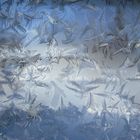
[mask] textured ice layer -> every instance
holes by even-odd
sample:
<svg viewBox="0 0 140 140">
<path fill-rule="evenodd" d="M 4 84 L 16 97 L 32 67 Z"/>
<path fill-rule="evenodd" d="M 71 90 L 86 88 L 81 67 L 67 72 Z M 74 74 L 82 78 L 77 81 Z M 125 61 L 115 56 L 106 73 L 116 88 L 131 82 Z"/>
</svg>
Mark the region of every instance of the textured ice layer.
<svg viewBox="0 0 140 140">
<path fill-rule="evenodd" d="M 139 6 L 131 5 L 124 8 L 120 6 L 112 5 L 109 6 L 99 2 L 94 2 L 98 4 L 92 4 L 78 3 L 61 6 L 46 4 L 27 4 L 27 1 L 20 4 L 12 1 L 12 4 L 6 3 L 2 5 L 0 16 L 0 25 L 1 29 L 0 40 L 0 111 L 0 129 L 1 139 L 33 140 L 37 139 L 42 140 L 79 140 L 88 140 L 92 139 L 99 140 L 140 140 L 139 124 L 139 104 L 140 98 L 139 93 L 140 89 L 139 84 L 140 77 L 139 70 L 140 64 L 139 59 L 140 55 L 139 12 Z"/>
<path fill-rule="evenodd" d="M 0 129 L 1 133 L 0 138 L 2 140 L 8 139 L 9 140 L 26 140 L 24 139 L 31 140 L 88 140 L 94 140 L 92 139 L 101 140 L 111 139 L 122 140 L 139 140 L 140 138 L 139 126 L 140 120 L 139 114 L 131 116 L 129 122 L 128 121 L 125 117 L 126 116 L 121 116 L 118 114 L 109 113 L 105 111 L 100 115 L 96 114 L 97 115 L 92 115 L 88 113 L 84 108 L 81 113 L 75 106 L 70 105 L 66 110 L 66 108 L 60 109 L 62 110 L 55 111 L 43 106 L 40 106 L 40 110 L 36 116 L 34 118 L 31 113 L 32 112 L 25 112 L 18 109 L 13 106 L 10 107 L 10 108 L 3 112 L 1 112 L 1 116 L 0 122 L 1 126 Z"/>
</svg>

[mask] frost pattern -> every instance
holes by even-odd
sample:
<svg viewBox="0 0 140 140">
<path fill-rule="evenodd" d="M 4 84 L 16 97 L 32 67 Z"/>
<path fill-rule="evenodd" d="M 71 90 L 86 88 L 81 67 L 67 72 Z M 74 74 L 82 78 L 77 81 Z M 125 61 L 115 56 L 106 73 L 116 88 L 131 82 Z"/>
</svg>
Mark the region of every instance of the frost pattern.
<svg viewBox="0 0 140 140">
<path fill-rule="evenodd" d="M 0 140 L 84 140 L 140 140 L 140 117 L 139 112 L 140 102 L 139 93 L 140 89 L 139 85 L 140 77 L 140 34 L 140 23 L 139 19 L 140 15 L 139 6 L 132 5 L 130 0 L 126 6 L 124 1 L 109 3 L 112 1 L 105 1 L 110 5 L 105 5 L 104 1 L 87 2 L 89 1 L 82 2 L 68 1 L 57 3 L 49 1 L 24 1 L 0 0 L 0 88 Z"/>
</svg>

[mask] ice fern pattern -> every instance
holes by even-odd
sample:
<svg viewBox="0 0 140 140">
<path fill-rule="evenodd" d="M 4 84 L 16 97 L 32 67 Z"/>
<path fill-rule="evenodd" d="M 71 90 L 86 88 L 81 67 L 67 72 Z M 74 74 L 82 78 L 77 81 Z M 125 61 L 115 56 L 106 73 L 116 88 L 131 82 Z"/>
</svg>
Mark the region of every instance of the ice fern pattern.
<svg viewBox="0 0 140 140">
<path fill-rule="evenodd" d="M 140 140 L 140 83 L 140 10 L 139 0 L 47 0 L 0 0 L 0 140 Z"/>
</svg>

